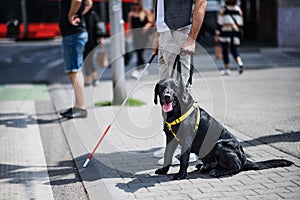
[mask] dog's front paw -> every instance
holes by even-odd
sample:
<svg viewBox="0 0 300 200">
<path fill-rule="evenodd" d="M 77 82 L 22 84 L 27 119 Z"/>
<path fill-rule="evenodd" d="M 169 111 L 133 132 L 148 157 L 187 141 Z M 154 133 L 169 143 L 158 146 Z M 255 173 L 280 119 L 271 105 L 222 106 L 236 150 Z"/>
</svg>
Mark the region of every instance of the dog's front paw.
<svg viewBox="0 0 300 200">
<path fill-rule="evenodd" d="M 155 174 L 164 175 L 162 174 L 167 174 L 168 171 L 170 166 L 166 166 L 168 167 L 164 167 L 156 170 L 155 173 Z"/>
<path fill-rule="evenodd" d="M 221 175 L 218 170 L 214 169 L 209 172 L 210 176 L 215 177 L 216 178 L 221 176 Z"/>
<path fill-rule="evenodd" d="M 176 174 L 175 174 L 173 178 L 173 180 L 181 180 L 186 178 L 187 176 L 187 172 L 180 172 Z"/>
</svg>

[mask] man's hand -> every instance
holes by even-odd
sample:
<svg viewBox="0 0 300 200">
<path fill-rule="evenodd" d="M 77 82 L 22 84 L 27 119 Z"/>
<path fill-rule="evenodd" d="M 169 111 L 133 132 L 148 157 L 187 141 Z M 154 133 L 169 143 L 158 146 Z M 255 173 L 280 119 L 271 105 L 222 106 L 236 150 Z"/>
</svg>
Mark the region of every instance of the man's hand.
<svg viewBox="0 0 300 200">
<path fill-rule="evenodd" d="M 77 15 L 69 15 L 68 18 L 69 18 L 69 22 L 74 26 L 78 26 L 80 22 L 80 17 L 79 19 Z"/>
<path fill-rule="evenodd" d="M 189 37 L 188 37 L 181 46 L 180 49 L 181 47 L 181 53 L 183 56 L 187 54 L 191 54 L 195 53 L 195 40 Z"/>
<path fill-rule="evenodd" d="M 76 14 L 80 7 L 82 2 L 82 0 L 72 0 L 71 2 L 71 6 L 69 11 L 68 16 L 69 23 L 73 25 L 74 26 L 78 26 L 80 22 L 80 18 L 78 18 L 78 16 Z"/>
<path fill-rule="evenodd" d="M 197 37 L 199 32 L 202 25 L 205 14 L 206 8 L 206 1 L 204 0 L 195 0 L 194 10 L 192 18 L 192 25 L 189 35 L 188 33 L 188 37 L 186 40 L 181 46 L 182 52 L 184 52 L 183 55 L 184 55 L 187 53 L 194 53 L 195 51 L 195 41 Z"/>
</svg>

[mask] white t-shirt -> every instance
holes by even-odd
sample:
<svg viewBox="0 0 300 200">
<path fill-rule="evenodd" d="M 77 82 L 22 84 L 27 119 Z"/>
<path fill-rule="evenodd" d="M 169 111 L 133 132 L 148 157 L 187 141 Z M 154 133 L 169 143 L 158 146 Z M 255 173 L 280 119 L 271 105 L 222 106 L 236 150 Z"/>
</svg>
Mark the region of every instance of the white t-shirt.
<svg viewBox="0 0 300 200">
<path fill-rule="evenodd" d="M 165 24 L 164 17 L 164 0 L 157 0 L 157 8 L 156 12 L 157 17 L 156 18 L 156 22 L 157 32 L 163 32 L 168 31 L 170 30 L 166 23 Z"/>
</svg>

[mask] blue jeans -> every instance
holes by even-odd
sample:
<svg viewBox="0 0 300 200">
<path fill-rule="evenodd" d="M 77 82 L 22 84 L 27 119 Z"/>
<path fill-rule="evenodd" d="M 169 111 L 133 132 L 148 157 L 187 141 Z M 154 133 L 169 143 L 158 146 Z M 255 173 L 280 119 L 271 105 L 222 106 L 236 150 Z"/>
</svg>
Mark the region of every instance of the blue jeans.
<svg viewBox="0 0 300 200">
<path fill-rule="evenodd" d="M 88 39 L 88 35 L 86 31 L 82 33 L 70 35 L 63 37 L 62 42 L 62 52 L 65 65 L 65 72 L 68 73 L 73 72 L 77 72 L 81 70 L 83 61 L 83 52 L 85 44 Z"/>
</svg>

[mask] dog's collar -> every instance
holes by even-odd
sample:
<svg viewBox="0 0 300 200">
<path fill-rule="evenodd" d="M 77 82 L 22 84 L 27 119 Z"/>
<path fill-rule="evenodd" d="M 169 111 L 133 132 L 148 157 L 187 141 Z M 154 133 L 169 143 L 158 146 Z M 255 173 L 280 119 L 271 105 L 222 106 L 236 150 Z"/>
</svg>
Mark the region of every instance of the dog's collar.
<svg viewBox="0 0 300 200">
<path fill-rule="evenodd" d="M 169 123 L 167 122 L 165 122 L 171 132 L 176 140 L 179 142 L 180 140 L 173 131 L 172 128 L 172 126 L 178 124 L 186 119 L 194 110 L 195 109 L 197 109 L 197 115 L 196 124 L 194 130 L 194 132 L 197 132 L 200 120 L 200 112 L 197 102 L 194 102 L 194 103 L 186 113 L 185 113 L 177 119 Z"/>
</svg>

